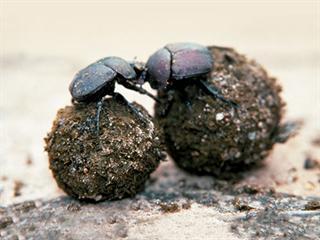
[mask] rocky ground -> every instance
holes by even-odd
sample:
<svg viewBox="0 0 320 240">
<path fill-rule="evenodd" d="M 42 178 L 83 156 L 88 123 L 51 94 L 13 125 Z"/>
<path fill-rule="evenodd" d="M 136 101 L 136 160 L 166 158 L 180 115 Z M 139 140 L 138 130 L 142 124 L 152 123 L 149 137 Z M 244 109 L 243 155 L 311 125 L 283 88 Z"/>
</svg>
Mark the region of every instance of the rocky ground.
<svg viewBox="0 0 320 240">
<path fill-rule="evenodd" d="M 68 197 L 60 197 L 46 201 L 40 200 L 24 202 L 12 205 L 6 208 L 0 208 L 0 232 L 2 239 L 118 239 L 122 238 L 131 239 L 180 239 L 192 237 L 192 239 L 205 239 L 209 236 L 213 236 L 217 239 L 253 239 L 257 237 L 279 239 L 315 239 L 320 236 L 320 197 L 301 197 L 288 194 L 276 193 L 274 189 L 261 187 L 256 185 L 241 185 L 214 179 L 210 177 L 195 177 L 173 167 L 171 161 L 164 164 L 153 176 L 145 190 L 132 199 L 124 199 L 120 201 L 107 201 L 96 204 L 91 204 L 77 201 Z"/>
</svg>

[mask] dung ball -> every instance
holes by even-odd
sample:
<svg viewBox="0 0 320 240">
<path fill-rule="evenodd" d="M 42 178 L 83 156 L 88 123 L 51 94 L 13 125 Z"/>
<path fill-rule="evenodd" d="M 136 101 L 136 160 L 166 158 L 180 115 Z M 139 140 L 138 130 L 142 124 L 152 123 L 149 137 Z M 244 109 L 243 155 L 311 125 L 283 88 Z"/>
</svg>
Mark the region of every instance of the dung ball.
<svg viewBox="0 0 320 240">
<path fill-rule="evenodd" d="M 206 78 L 202 77 L 189 82 L 185 80 L 180 80 L 179 87 L 173 87 L 169 90 L 165 90 L 158 93 L 161 103 L 157 103 L 155 107 L 156 119 L 163 131 L 163 135 L 169 153 L 178 166 L 191 172 L 203 174 L 209 174 L 223 177 L 260 163 L 268 154 L 273 146 L 278 141 L 281 130 L 280 123 L 283 113 L 284 103 L 280 96 L 281 88 L 275 78 L 269 76 L 262 66 L 256 62 L 248 59 L 231 48 L 218 47 L 212 46 L 210 50 L 214 60 L 214 67 Z M 201 79 L 218 89 L 225 98 L 238 104 L 238 108 L 213 97 L 202 90 L 199 84 Z"/>
<path fill-rule="evenodd" d="M 139 104 L 133 104 L 139 114 L 134 113 L 128 106 L 112 98 L 103 100 L 99 120 L 99 132 L 97 128 L 97 103 L 78 103 L 59 110 L 50 132 L 45 139 L 46 145 L 45 149 L 48 153 L 50 168 L 59 187 L 64 190 L 67 194 L 79 199 L 95 201 L 117 199 L 135 195 L 138 191 L 142 190 L 146 181 L 149 177 L 150 173 L 154 171 L 164 156 L 162 146 L 158 135 L 158 131 L 147 112 Z"/>
</svg>

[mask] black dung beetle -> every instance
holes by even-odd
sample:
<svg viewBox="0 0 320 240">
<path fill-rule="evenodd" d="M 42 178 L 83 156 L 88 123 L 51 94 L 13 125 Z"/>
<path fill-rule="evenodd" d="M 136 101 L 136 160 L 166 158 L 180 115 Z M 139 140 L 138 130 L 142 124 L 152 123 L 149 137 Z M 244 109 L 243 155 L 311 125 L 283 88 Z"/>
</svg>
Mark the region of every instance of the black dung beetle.
<svg viewBox="0 0 320 240">
<path fill-rule="evenodd" d="M 145 122 L 145 120 L 136 108 L 131 105 L 120 93 L 115 92 L 115 82 L 117 82 L 125 87 L 147 95 L 157 100 L 153 95 L 149 93 L 140 86 L 139 88 L 136 83 L 138 78 L 135 69 L 141 74 L 141 66 L 136 63 L 129 63 L 124 59 L 117 57 L 106 57 L 92 64 L 81 70 L 76 74 L 69 87 L 69 90 L 72 96 L 72 101 L 81 102 L 97 102 L 97 113 L 96 118 L 97 128 L 97 132 L 99 135 L 99 121 L 102 104 L 102 98 L 106 95 L 112 96 L 124 104 L 126 104 L 135 115 Z"/>
<path fill-rule="evenodd" d="M 115 85 L 115 81 L 129 89 L 137 91 L 143 94 L 146 94 L 155 99 L 155 97 L 140 87 L 136 86 L 137 80 L 137 74 L 135 70 L 137 68 L 138 73 L 140 71 L 141 67 L 136 66 L 135 63 L 129 63 L 125 60 L 119 57 L 106 57 L 94 63 L 79 71 L 74 78 L 69 87 L 69 89 L 73 99 L 78 102 L 87 102 L 98 101 L 106 95 L 112 96 L 119 93 L 114 93 Z"/>
</svg>

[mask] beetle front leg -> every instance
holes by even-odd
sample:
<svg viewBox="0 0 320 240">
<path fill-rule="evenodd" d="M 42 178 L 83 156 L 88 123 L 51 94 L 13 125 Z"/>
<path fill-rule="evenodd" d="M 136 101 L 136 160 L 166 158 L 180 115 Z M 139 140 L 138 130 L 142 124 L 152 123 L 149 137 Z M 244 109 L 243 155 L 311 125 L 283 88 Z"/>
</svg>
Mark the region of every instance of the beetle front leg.
<svg viewBox="0 0 320 240">
<path fill-rule="evenodd" d="M 132 90 L 136 91 L 140 93 L 148 96 L 155 100 L 155 101 L 160 102 L 160 100 L 152 94 L 147 91 L 141 87 L 139 87 L 132 83 L 128 81 L 124 81 L 119 83 L 121 84 L 125 87 L 131 90 Z"/>
<path fill-rule="evenodd" d="M 114 99 L 129 107 L 130 111 L 140 119 L 144 124 L 148 124 L 147 120 L 144 117 L 137 109 L 123 97 L 124 96 L 119 93 L 115 92 L 112 95 Z"/>
<path fill-rule="evenodd" d="M 228 104 L 235 108 L 238 108 L 239 106 L 238 104 L 231 100 L 226 99 L 222 94 L 221 96 L 221 94 L 217 88 L 211 85 L 207 82 L 205 80 L 196 81 L 199 83 L 199 84 L 202 90 L 209 94 L 217 99 L 221 100 L 223 102 Z"/>
<path fill-rule="evenodd" d="M 97 136 L 99 136 L 100 128 L 100 114 L 102 109 L 102 105 L 103 105 L 102 99 L 98 101 L 97 104 L 96 119 L 95 118 L 96 122 L 96 132 Z"/>
</svg>

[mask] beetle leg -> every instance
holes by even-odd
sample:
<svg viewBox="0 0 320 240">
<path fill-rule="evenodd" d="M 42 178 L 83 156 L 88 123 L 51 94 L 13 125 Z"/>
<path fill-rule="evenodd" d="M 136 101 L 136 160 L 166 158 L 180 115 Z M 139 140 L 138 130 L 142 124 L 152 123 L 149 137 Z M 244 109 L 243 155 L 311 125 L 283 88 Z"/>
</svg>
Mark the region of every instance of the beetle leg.
<svg viewBox="0 0 320 240">
<path fill-rule="evenodd" d="M 176 82 L 176 83 L 172 85 L 168 85 L 167 89 L 174 89 L 174 90 L 178 89 L 178 93 L 182 102 L 185 104 L 190 112 L 192 111 L 192 104 L 191 100 L 188 96 L 188 93 L 186 91 L 186 86 L 185 84 Z"/>
<path fill-rule="evenodd" d="M 187 107 L 190 112 L 192 111 L 192 103 L 188 96 L 187 92 L 185 90 L 185 86 L 183 85 L 174 84 L 172 85 L 168 85 L 164 91 L 159 91 L 158 94 L 161 98 L 162 97 L 166 98 L 166 101 L 160 102 L 162 110 L 161 111 L 160 116 L 162 117 L 166 117 L 170 110 L 172 106 L 173 105 L 175 92 L 177 92 L 181 100 Z"/>
<path fill-rule="evenodd" d="M 188 95 L 185 89 L 186 88 L 182 88 L 182 90 L 181 88 L 179 92 L 180 96 L 180 97 L 182 101 L 187 107 L 190 112 L 192 111 L 192 103 L 190 99 L 189 100 Z"/>
<path fill-rule="evenodd" d="M 146 120 L 137 108 L 136 108 L 124 98 L 124 96 L 119 93 L 115 92 L 111 95 L 115 98 L 114 99 L 120 102 L 125 105 L 127 105 L 132 113 L 138 117 L 138 119 L 140 119 L 144 124 L 148 124 L 147 120 Z"/>
<path fill-rule="evenodd" d="M 102 105 L 103 105 L 102 99 L 98 101 L 97 104 L 96 120 L 96 132 L 98 137 L 99 135 L 99 134 L 100 128 L 99 130 L 100 124 L 100 114 L 102 109 Z"/>
<path fill-rule="evenodd" d="M 172 89 L 169 90 L 164 92 L 163 91 L 159 91 L 158 93 L 158 96 L 166 98 L 166 101 L 164 101 L 161 103 L 159 103 L 159 107 L 161 108 L 160 114 L 158 114 L 162 117 L 166 117 L 170 110 L 173 104 L 174 100 L 174 90 Z"/>
<path fill-rule="evenodd" d="M 155 100 L 155 101 L 160 102 L 160 100 L 152 94 L 147 91 L 141 87 L 139 87 L 132 83 L 128 81 L 124 81 L 119 84 L 121 84 L 125 87 L 131 90 L 137 91 L 138 92 L 142 94 L 144 94 L 150 97 Z"/>
<path fill-rule="evenodd" d="M 239 105 L 231 100 L 229 100 L 225 98 L 221 94 L 219 90 L 215 87 L 211 85 L 207 82 L 203 80 L 199 80 L 201 81 L 197 81 L 202 89 L 203 90 L 207 93 L 229 105 L 230 105 L 235 108 L 238 108 L 239 106 Z"/>
</svg>

